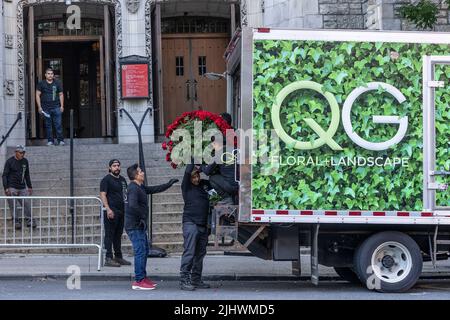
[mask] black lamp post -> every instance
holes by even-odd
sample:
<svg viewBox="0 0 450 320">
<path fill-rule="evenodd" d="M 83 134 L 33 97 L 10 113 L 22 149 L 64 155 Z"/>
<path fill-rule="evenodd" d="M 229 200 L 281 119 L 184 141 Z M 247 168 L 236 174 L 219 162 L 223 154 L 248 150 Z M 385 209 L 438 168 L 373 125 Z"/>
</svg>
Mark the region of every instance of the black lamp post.
<svg viewBox="0 0 450 320">
<path fill-rule="evenodd" d="M 138 136 L 139 158 L 139 166 L 144 172 L 144 182 L 147 186 L 147 179 L 143 148 L 141 131 L 146 115 L 151 112 L 151 108 L 147 108 L 147 109 L 142 117 L 139 126 L 135 121 L 129 113 L 123 108 L 119 109 L 121 119 L 124 112 L 132 122 L 137 132 Z M 150 195 L 149 208 L 149 226 L 148 230 L 149 246 L 149 253 L 148 257 L 164 257 L 168 254 L 164 249 L 152 246 L 152 240 L 153 236 L 152 229 L 152 195 Z"/>
</svg>

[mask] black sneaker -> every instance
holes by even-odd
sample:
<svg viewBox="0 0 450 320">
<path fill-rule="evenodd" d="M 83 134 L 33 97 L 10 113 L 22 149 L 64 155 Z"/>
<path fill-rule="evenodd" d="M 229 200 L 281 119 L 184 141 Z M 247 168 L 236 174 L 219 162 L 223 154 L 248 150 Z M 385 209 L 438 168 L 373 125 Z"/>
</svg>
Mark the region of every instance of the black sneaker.
<svg viewBox="0 0 450 320">
<path fill-rule="evenodd" d="M 14 221 L 14 226 L 16 230 L 21 230 L 22 227 L 20 221 L 16 221 L 18 220 Z"/>
<path fill-rule="evenodd" d="M 32 227 L 34 230 L 37 226 L 37 224 L 35 220 L 31 220 L 27 222 L 27 227 Z"/>
<path fill-rule="evenodd" d="M 131 265 L 131 262 L 128 261 L 122 258 L 115 258 L 115 261 L 121 265 Z"/>
<path fill-rule="evenodd" d="M 195 287 L 188 281 L 181 281 L 180 284 L 180 288 L 181 290 L 190 291 L 194 291 L 195 289 Z"/>
<path fill-rule="evenodd" d="M 118 267 L 122 266 L 118 262 L 111 258 L 107 257 L 105 261 L 105 262 L 104 266 L 109 267 Z"/>
<path fill-rule="evenodd" d="M 193 282 L 191 283 L 194 288 L 199 289 L 208 289 L 212 287 L 208 284 L 202 281 L 198 282 Z"/>
</svg>

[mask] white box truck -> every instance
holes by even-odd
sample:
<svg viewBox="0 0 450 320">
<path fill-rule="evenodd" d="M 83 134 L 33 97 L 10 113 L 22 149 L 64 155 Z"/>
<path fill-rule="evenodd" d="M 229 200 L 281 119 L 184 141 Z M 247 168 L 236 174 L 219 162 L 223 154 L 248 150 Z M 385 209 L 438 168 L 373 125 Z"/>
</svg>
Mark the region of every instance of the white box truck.
<svg viewBox="0 0 450 320">
<path fill-rule="evenodd" d="M 450 33 L 313 30 L 286 30 L 263 28 L 245 28 L 236 32 L 226 52 L 229 102 L 232 106 L 236 126 L 239 130 L 239 204 L 236 217 L 237 237 L 253 254 L 264 259 L 299 261 L 301 247 L 311 247 L 312 281 L 317 284 L 319 279 L 318 264 L 333 267 L 340 276 L 350 281 L 360 281 L 369 288 L 385 292 L 400 292 L 410 289 L 419 278 L 424 261 L 430 261 L 438 268 L 437 260 L 449 258 L 450 238 L 450 193 L 448 189 L 450 163 Z M 225 210 L 216 209 L 216 218 L 227 214 Z M 218 218 L 217 230 L 225 230 Z"/>
</svg>

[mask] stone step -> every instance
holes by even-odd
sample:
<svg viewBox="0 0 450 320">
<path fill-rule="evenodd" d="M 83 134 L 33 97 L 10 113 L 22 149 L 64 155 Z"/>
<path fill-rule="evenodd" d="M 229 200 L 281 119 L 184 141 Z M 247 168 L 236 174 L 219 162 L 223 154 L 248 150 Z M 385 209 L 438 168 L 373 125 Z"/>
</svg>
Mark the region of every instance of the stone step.
<svg viewBox="0 0 450 320">
<path fill-rule="evenodd" d="M 153 204 L 153 208 L 154 212 L 168 212 L 166 211 L 174 212 L 176 211 L 181 212 L 183 211 L 184 203 L 185 202 L 166 202 L 158 203 L 154 202 Z"/>
<path fill-rule="evenodd" d="M 33 179 L 32 182 L 33 186 L 33 190 L 38 189 L 47 189 L 51 190 L 65 188 L 69 189 L 70 185 L 70 179 L 66 178 L 58 178 L 54 179 L 48 178 L 50 179 Z M 91 186 L 95 188 L 95 192 L 92 194 L 99 194 L 99 186 L 102 178 L 85 178 L 81 179 L 74 179 L 74 186 L 75 190 L 82 188 Z M 165 175 L 163 176 L 153 176 L 148 178 L 148 185 L 158 185 L 166 183 L 171 179 L 177 179 L 181 182 L 182 176 L 176 175 Z M 177 184 L 181 185 L 179 181 Z"/>
<path fill-rule="evenodd" d="M 31 179 L 38 179 L 55 176 L 55 172 L 57 171 L 57 177 L 70 179 L 70 170 L 67 168 L 62 168 L 59 170 L 55 170 L 55 168 L 42 165 L 40 169 L 43 170 L 37 170 L 35 165 L 31 170 Z M 88 168 L 84 169 L 74 168 L 74 179 L 78 179 L 88 177 L 95 177 L 101 179 L 108 174 L 106 166 L 100 168 Z M 184 174 L 184 170 L 178 169 L 174 169 L 167 165 L 163 166 L 153 167 L 147 166 L 146 171 L 147 177 L 166 175 L 174 175 L 181 176 Z M 126 171 L 126 167 L 122 167 L 121 174 L 128 182 Z"/>
<path fill-rule="evenodd" d="M 178 212 L 177 211 L 175 212 L 153 212 L 153 221 L 156 222 L 181 222 L 182 220 L 182 211 Z"/>
<path fill-rule="evenodd" d="M 129 152 L 134 151 L 138 152 L 138 144 L 113 144 L 107 143 L 85 144 L 80 144 L 75 138 L 74 143 L 74 150 L 81 152 L 97 152 L 120 151 L 127 151 Z M 26 146 L 27 152 L 32 153 L 36 153 L 47 154 L 53 150 L 63 150 L 70 147 L 70 140 L 66 139 L 66 146 Z M 144 143 L 143 148 L 144 152 L 148 151 L 163 150 L 161 143 Z M 14 147 L 8 147 L 6 151 L 12 154 L 14 151 Z"/>
<path fill-rule="evenodd" d="M 42 172 L 46 174 L 59 176 L 63 174 L 69 176 L 70 165 L 69 161 L 65 162 L 58 161 L 56 162 L 50 162 L 43 160 L 38 160 L 35 162 L 30 164 L 30 171 L 32 179 L 34 175 Z M 108 158 L 104 160 L 84 161 L 74 161 L 74 172 L 76 175 L 78 171 L 87 171 L 96 172 L 95 174 L 102 177 L 108 173 L 108 164 L 110 159 Z M 153 170 L 157 172 L 160 170 L 165 173 L 165 172 L 180 171 L 180 174 L 184 174 L 184 168 L 177 169 L 173 169 L 167 161 L 166 163 L 165 158 L 160 160 L 145 161 L 146 167 L 146 172 L 151 175 Z M 138 159 L 129 161 L 121 161 L 122 174 L 126 178 L 126 169 L 133 164 L 138 162 Z"/>
</svg>

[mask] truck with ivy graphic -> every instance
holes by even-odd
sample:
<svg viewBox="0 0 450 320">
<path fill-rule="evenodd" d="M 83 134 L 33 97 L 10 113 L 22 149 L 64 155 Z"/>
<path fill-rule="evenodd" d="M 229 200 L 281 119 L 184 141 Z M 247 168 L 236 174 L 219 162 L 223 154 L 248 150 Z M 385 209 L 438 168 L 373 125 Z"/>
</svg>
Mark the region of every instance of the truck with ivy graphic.
<svg viewBox="0 0 450 320">
<path fill-rule="evenodd" d="M 309 248 L 311 252 L 311 276 L 314 283 L 319 281 L 318 264 L 333 267 L 342 278 L 384 292 L 399 292 L 409 290 L 419 278 L 425 261 L 439 267 L 438 260 L 449 258 L 450 238 L 450 120 L 450 33 L 313 30 L 287 30 L 263 28 L 245 28 L 236 33 L 226 51 L 228 90 L 238 134 L 239 205 L 236 221 L 238 238 L 253 254 L 264 259 L 300 261 L 300 248 Z"/>
</svg>

